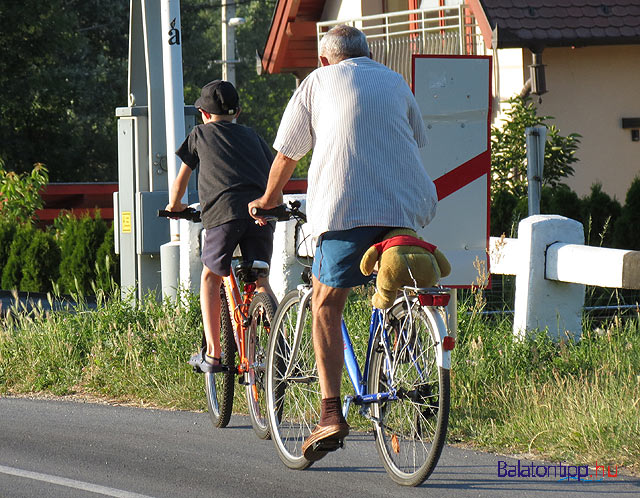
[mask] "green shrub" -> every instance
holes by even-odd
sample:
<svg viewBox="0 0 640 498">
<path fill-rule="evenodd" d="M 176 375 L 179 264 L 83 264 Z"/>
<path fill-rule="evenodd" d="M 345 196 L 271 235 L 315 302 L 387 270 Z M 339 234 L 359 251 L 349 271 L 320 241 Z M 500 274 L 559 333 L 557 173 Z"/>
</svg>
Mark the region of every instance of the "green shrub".
<svg viewBox="0 0 640 498">
<path fill-rule="evenodd" d="M 25 264 L 26 253 L 34 236 L 35 228 L 28 224 L 26 225 L 18 225 L 10 247 L 9 254 L 6 264 L 3 269 L 2 274 L 2 288 L 8 290 L 19 290 L 20 284 L 23 277 L 23 268 Z"/>
<path fill-rule="evenodd" d="M 3 161 L 0 158 L 0 198 L 1 202 L 0 215 L 1 218 L 12 223 L 32 223 L 35 211 L 43 206 L 43 202 L 40 193 L 41 189 L 48 183 L 48 172 L 45 166 L 39 163 L 35 164 L 31 173 L 19 174 L 15 172 L 5 170 Z"/>
<path fill-rule="evenodd" d="M 545 148 L 543 179 L 543 184 L 554 188 L 566 177 L 573 175 L 574 171 L 572 164 L 577 161 L 575 154 L 578 148 L 580 134 L 572 133 L 565 137 L 559 134 L 559 130 L 553 125 L 546 123 L 553 117 L 549 116 L 538 116 L 536 108 L 529 97 L 525 98 L 516 97 L 509 100 L 511 107 L 506 113 L 506 121 L 503 126 L 492 126 L 491 146 L 492 150 L 492 181 L 491 190 L 494 197 L 499 190 L 508 190 L 518 197 L 527 196 L 526 136 L 525 132 L 526 128 L 541 124 L 547 126 L 547 138 Z"/>
<path fill-rule="evenodd" d="M 517 225 L 522 218 L 527 216 L 527 209 L 523 214 L 519 208 L 519 199 L 511 192 L 507 190 L 499 190 L 494 195 L 491 202 L 490 225 L 490 231 L 491 235 L 499 237 L 504 233 L 508 237 L 515 237 L 517 234 Z"/>
<path fill-rule="evenodd" d="M 621 213 L 621 206 L 619 202 L 602 191 L 602 185 L 598 183 L 591 186 L 591 193 L 582 200 L 582 219 L 585 229 L 585 240 L 588 245 L 609 247 L 613 247 L 614 243 L 614 226 Z"/>
<path fill-rule="evenodd" d="M 554 187 L 546 186 L 542 188 L 541 203 L 541 212 L 548 214 L 557 214 L 578 221 L 582 222 L 582 216 L 581 201 L 577 194 L 570 189 L 567 185 L 559 184 Z"/>
<path fill-rule="evenodd" d="M 16 231 L 16 227 L 15 224 L 4 221 L 0 221 L 0 268 L 4 268 L 6 264 L 7 260 L 9 256 L 10 247 Z M 1 279 L 1 273 L 0 275 L 0 281 Z"/>
<path fill-rule="evenodd" d="M 60 250 L 53 235 L 48 231 L 34 230 L 31 242 L 24 255 L 24 262 L 23 273 L 20 285 L 20 290 L 30 292 L 49 292 L 53 290 L 53 284 L 58 280 L 60 260 Z"/>
<path fill-rule="evenodd" d="M 615 224 L 614 233 L 614 241 L 615 247 L 634 250 L 640 250 L 640 177 L 636 177 L 632 183 L 627 193 L 624 207 L 622 208 L 620 216 Z"/>
<path fill-rule="evenodd" d="M 60 266 L 60 276 L 59 283 L 61 291 L 69 293 L 79 292 L 87 294 L 92 292 L 92 285 L 96 277 L 95 261 L 98 250 L 104 239 L 107 229 L 106 223 L 98 215 L 94 220 L 88 215 L 78 220 L 68 219 L 62 224 L 63 230 L 61 241 L 62 260 Z"/>
</svg>

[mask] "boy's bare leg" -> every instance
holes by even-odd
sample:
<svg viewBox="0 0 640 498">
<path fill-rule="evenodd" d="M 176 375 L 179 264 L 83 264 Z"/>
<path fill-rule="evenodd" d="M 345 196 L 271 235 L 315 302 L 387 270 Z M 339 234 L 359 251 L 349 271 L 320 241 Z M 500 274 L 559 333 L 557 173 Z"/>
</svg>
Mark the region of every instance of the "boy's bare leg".
<svg viewBox="0 0 640 498">
<path fill-rule="evenodd" d="M 340 389 L 344 357 L 344 349 L 341 328 L 341 318 L 347 297 L 351 289 L 334 288 L 321 283 L 314 275 L 313 280 L 312 311 L 313 315 L 312 329 L 313 341 L 317 365 L 321 391 L 323 399 L 340 397 Z"/>
<path fill-rule="evenodd" d="M 220 289 L 222 281 L 222 277 L 214 273 L 204 265 L 201 277 L 201 282 L 200 299 L 203 324 L 207 345 L 207 354 L 214 357 L 219 358 L 221 354 L 220 337 L 220 318 L 221 312 Z"/>
<path fill-rule="evenodd" d="M 256 288 L 257 292 L 264 292 L 268 294 L 273 298 L 275 303 L 279 303 L 270 285 L 268 277 L 262 277 L 257 280 L 256 284 Z"/>
</svg>

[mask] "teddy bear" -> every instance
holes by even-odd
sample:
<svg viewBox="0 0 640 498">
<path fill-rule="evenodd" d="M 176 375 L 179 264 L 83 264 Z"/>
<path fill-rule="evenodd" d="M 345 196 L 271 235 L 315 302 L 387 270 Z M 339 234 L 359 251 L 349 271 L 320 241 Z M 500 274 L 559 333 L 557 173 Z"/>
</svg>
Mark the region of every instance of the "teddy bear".
<svg viewBox="0 0 640 498">
<path fill-rule="evenodd" d="M 418 238 L 416 232 L 410 229 L 394 229 L 387 233 L 382 241 L 370 247 L 361 259 L 360 268 L 363 275 L 370 275 L 373 271 L 377 261 L 378 271 L 376 282 L 377 289 L 372 298 L 372 305 L 382 310 L 391 307 L 396 297 L 397 292 L 402 286 L 430 287 L 436 284 L 440 278 L 449 275 L 451 271 L 451 266 L 444 254 L 433 245 Z"/>
</svg>

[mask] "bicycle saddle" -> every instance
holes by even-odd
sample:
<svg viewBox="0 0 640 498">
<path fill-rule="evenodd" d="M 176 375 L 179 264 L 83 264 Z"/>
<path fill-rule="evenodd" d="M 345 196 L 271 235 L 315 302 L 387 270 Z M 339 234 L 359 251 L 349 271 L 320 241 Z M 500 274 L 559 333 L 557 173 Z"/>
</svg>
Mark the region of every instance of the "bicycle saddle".
<svg viewBox="0 0 640 498">
<path fill-rule="evenodd" d="M 263 261 L 256 260 L 247 262 L 243 261 L 236 264 L 234 268 L 237 276 L 240 281 L 247 283 L 255 282 L 259 277 L 267 277 L 269 274 L 269 264 Z"/>
</svg>

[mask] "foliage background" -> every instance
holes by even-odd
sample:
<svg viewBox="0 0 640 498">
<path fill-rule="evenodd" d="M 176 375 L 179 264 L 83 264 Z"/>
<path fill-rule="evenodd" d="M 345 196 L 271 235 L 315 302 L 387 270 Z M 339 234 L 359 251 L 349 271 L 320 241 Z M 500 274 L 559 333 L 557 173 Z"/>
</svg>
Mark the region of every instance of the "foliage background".
<svg viewBox="0 0 640 498">
<path fill-rule="evenodd" d="M 0 16 L 3 26 L 0 42 L 0 154 L 10 171 L 21 173 L 31 170 L 35 163 L 43 163 L 49 169 L 51 182 L 80 181 L 117 181 L 117 142 L 115 108 L 127 105 L 127 76 L 129 0 L 52 0 L 47 3 L 25 0 L 21 2 L 0 2 Z M 238 60 L 236 74 L 243 112 L 238 122 L 255 127 L 269 143 L 274 138 L 281 114 L 295 86 L 295 79 L 290 75 L 258 76 L 255 70 L 255 52 L 263 49 L 275 2 L 262 0 L 239 0 L 235 14 L 248 20 L 236 29 Z M 221 76 L 221 66 L 213 61 L 221 58 L 220 29 L 220 0 L 182 0 L 182 11 L 184 88 L 186 105 L 194 102 L 202 85 Z"/>
</svg>

